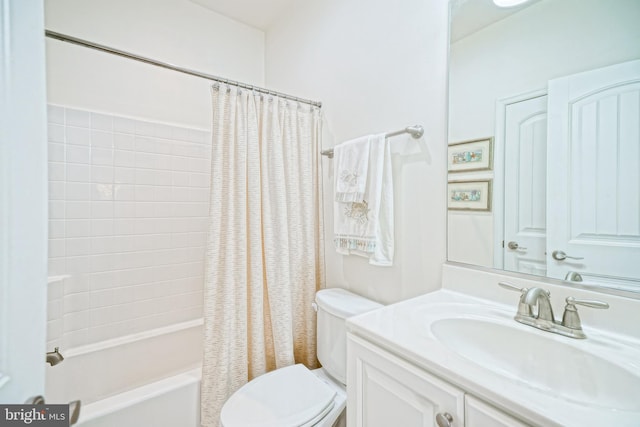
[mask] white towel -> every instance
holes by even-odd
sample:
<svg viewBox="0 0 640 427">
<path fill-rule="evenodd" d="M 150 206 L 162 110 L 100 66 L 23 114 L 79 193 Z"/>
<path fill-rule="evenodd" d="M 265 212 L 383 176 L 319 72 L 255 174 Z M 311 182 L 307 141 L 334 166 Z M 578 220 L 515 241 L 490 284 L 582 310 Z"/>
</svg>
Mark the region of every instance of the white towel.
<svg viewBox="0 0 640 427">
<path fill-rule="evenodd" d="M 369 264 L 380 266 L 391 266 L 393 262 L 394 248 L 393 184 L 390 151 L 389 146 L 384 133 L 370 139 L 370 150 L 367 183 L 362 201 L 342 202 L 334 201 L 334 242 L 337 252 L 343 254 L 353 254 L 369 258 Z"/>
<path fill-rule="evenodd" d="M 370 149 L 370 141 L 373 136 L 365 136 L 344 142 L 334 147 L 334 165 L 335 201 L 342 202 L 353 202 L 362 200 L 366 189 Z"/>
</svg>

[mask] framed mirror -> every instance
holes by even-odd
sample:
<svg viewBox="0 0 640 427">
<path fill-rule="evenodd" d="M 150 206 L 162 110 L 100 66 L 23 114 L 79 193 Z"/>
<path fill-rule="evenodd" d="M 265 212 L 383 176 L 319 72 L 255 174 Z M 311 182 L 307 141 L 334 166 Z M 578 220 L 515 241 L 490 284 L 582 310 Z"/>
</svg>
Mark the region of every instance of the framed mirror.
<svg viewBox="0 0 640 427">
<path fill-rule="evenodd" d="M 448 213 L 448 260 L 479 266 L 564 280 L 585 285 L 640 293 L 640 42 L 640 3 L 636 0 L 532 0 L 517 6 L 501 9 L 490 0 L 451 0 L 449 88 L 449 189 L 450 207 Z M 483 197 L 478 182 L 488 182 L 490 203 L 473 208 Z"/>
</svg>

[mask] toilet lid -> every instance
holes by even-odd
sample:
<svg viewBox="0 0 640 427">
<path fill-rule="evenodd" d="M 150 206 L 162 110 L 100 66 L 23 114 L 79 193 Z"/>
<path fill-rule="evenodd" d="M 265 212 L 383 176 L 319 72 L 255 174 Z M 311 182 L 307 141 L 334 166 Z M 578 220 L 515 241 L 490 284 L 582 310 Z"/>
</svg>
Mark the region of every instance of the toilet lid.
<svg viewBox="0 0 640 427">
<path fill-rule="evenodd" d="M 336 391 L 317 377 L 303 365 L 299 364 L 276 370 L 256 378 L 236 391 L 223 406 L 220 417 L 222 424 L 226 427 L 240 426 L 245 427 L 299 427 L 318 419 L 320 415 L 331 409 Z"/>
</svg>

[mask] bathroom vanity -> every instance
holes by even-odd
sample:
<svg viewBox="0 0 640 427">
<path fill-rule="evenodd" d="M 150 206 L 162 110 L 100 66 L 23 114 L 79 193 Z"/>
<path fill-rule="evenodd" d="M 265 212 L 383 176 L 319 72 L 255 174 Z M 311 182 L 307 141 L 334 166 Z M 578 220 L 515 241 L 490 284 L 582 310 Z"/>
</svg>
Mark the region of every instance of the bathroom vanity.
<svg viewBox="0 0 640 427">
<path fill-rule="evenodd" d="M 348 320 L 348 425 L 352 427 L 401 426 L 546 426 L 640 426 L 640 402 L 637 398 L 640 385 L 640 343 L 636 338 L 585 327 L 587 339 L 574 339 L 534 328 L 514 321 L 519 299 L 512 295 L 513 306 L 445 289 L 402 302 Z M 556 318 L 563 316 L 560 310 Z"/>
<path fill-rule="evenodd" d="M 355 410 L 350 411 L 352 422 L 357 426 L 381 425 L 423 426 L 430 425 L 429 420 L 435 420 L 437 426 L 525 426 L 526 424 L 444 380 L 432 375 L 426 370 L 395 356 L 381 347 L 351 334 L 349 338 L 349 346 L 355 365 L 353 374 L 356 379 L 356 390 L 363 398 L 356 398 Z"/>
<path fill-rule="evenodd" d="M 441 290 L 350 319 L 348 323 L 348 423 L 350 427 L 401 426 L 640 426 L 640 283 L 638 211 L 636 202 L 612 203 L 613 198 L 637 200 L 638 189 L 621 191 L 622 185 L 637 184 L 638 156 L 616 155 L 617 140 L 638 148 L 637 101 L 629 115 L 619 99 L 636 95 L 640 65 L 636 22 L 627 18 L 638 14 L 638 2 L 622 1 L 611 4 L 590 0 L 539 1 L 502 9 L 482 0 L 450 0 L 448 139 L 448 212 L 447 257 Z M 461 190 L 486 194 L 491 203 L 459 204 Z M 499 287 L 501 281 L 511 282 L 521 295 Z M 628 123 L 634 137 L 607 136 L 604 128 L 616 135 L 631 134 L 622 128 Z M 576 89 L 585 90 L 571 101 L 567 95 Z M 623 218 L 634 223 L 626 232 Z M 609 215 L 613 226 L 601 227 Z M 474 154 L 473 160 L 462 159 L 461 155 Z"/>
</svg>

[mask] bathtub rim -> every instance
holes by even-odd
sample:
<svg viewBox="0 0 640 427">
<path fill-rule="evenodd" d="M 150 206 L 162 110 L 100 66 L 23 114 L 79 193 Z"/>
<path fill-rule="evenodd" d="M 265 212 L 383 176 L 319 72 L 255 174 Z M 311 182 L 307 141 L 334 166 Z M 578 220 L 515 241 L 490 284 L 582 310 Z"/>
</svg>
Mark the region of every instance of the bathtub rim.
<svg viewBox="0 0 640 427">
<path fill-rule="evenodd" d="M 114 412 L 120 411 L 156 397 L 193 384 L 197 385 L 199 391 L 202 373 L 202 368 L 195 368 L 188 371 L 141 386 L 82 406 L 78 425 L 81 426 L 85 423 L 108 415 Z"/>
<path fill-rule="evenodd" d="M 168 334 L 204 325 L 203 317 L 183 322 L 173 324 L 162 327 L 110 339 L 77 347 L 72 347 L 68 349 L 64 350 L 64 358 L 72 358 L 128 344 L 167 334 Z"/>
</svg>

